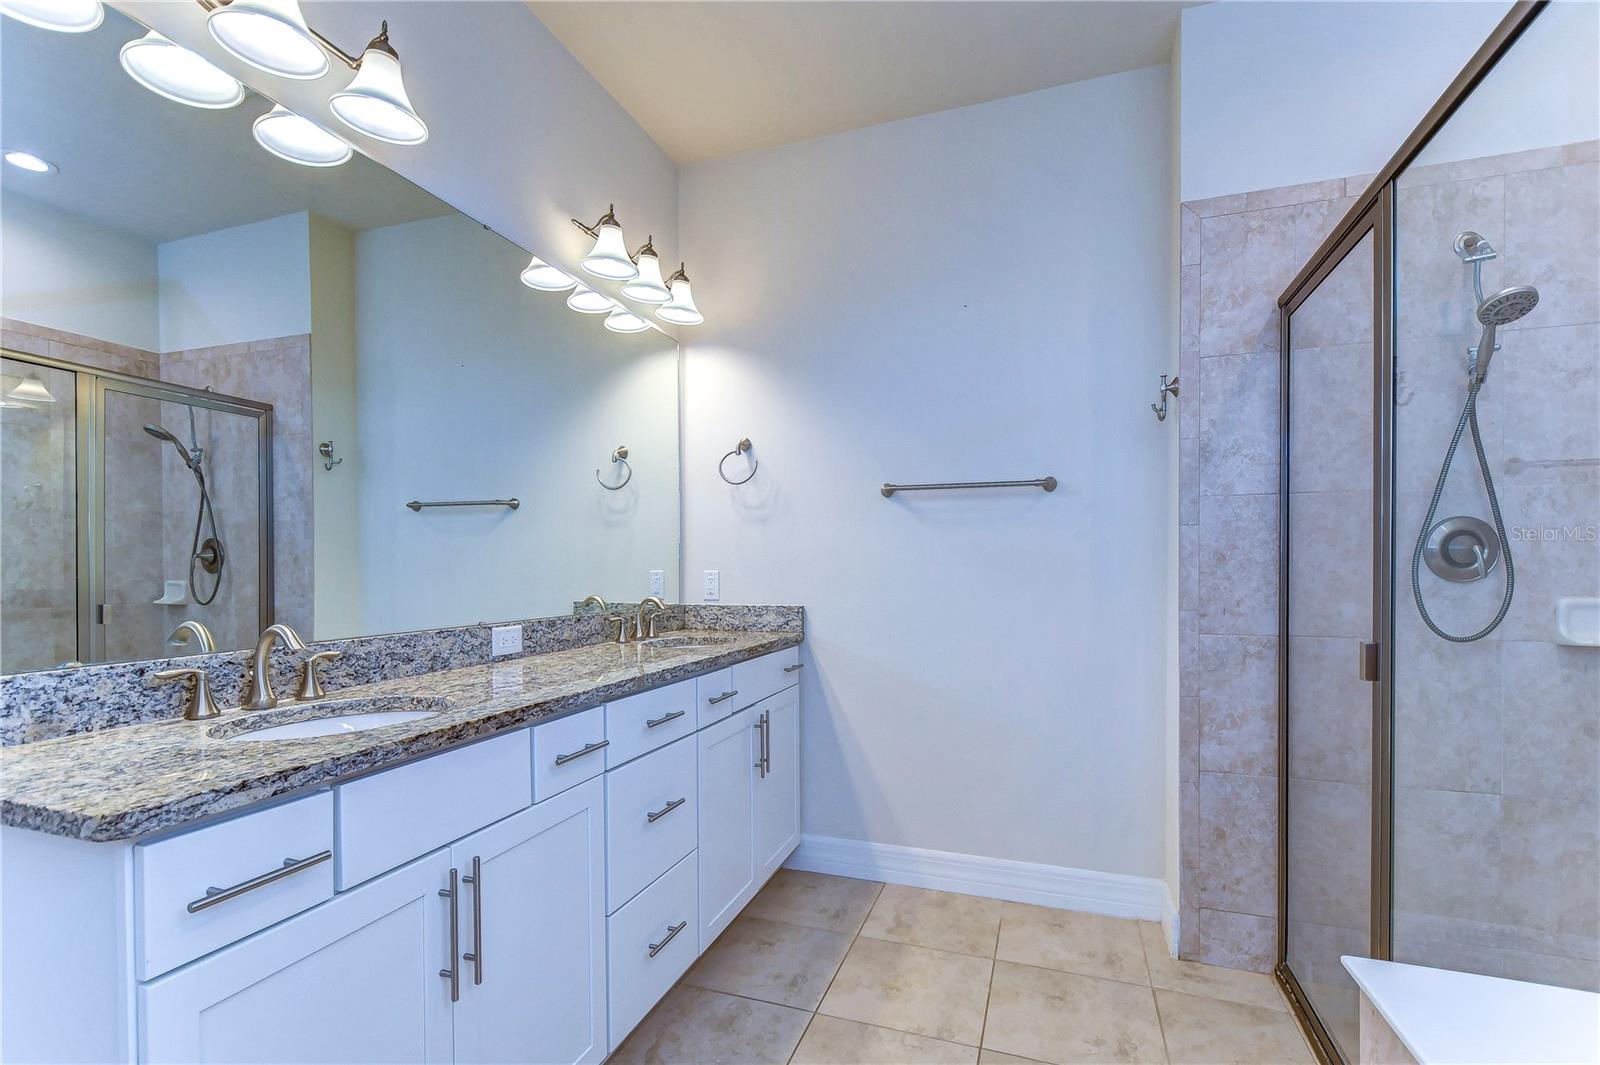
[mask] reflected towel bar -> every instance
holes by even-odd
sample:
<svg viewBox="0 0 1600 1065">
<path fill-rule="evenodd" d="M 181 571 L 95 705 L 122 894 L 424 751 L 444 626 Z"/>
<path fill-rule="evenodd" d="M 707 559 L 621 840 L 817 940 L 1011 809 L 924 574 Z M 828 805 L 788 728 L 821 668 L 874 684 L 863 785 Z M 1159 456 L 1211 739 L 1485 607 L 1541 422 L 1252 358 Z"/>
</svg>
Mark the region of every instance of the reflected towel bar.
<svg viewBox="0 0 1600 1065">
<path fill-rule="evenodd" d="M 915 484 L 895 484 L 885 483 L 880 490 L 884 497 L 891 497 L 898 492 L 911 491 L 1019 487 L 1036 487 L 1050 493 L 1056 489 L 1058 482 L 1052 475 L 1039 479 Z"/>
<path fill-rule="evenodd" d="M 419 512 L 424 508 L 448 507 L 483 506 L 503 506 L 515 511 L 520 505 L 520 500 L 514 497 L 507 499 L 461 500 L 445 501 L 423 501 L 413 500 L 408 502 L 404 505 L 415 512 Z"/>
</svg>

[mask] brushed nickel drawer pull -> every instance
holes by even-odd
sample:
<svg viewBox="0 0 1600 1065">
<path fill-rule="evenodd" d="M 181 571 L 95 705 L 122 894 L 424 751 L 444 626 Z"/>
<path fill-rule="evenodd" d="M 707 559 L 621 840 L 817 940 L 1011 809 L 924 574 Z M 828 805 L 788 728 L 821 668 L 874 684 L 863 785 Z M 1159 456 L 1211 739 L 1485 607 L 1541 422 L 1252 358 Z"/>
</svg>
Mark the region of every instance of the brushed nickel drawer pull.
<svg viewBox="0 0 1600 1065">
<path fill-rule="evenodd" d="M 803 668 L 804 663 L 797 663 L 791 665 L 785 666 L 783 671 L 786 673 L 791 673 Z"/>
<path fill-rule="evenodd" d="M 707 700 L 708 704 L 713 705 L 717 704 L 738 695 L 738 690 L 733 690 L 724 692 L 717 696 L 711 697 Z"/>
<path fill-rule="evenodd" d="M 557 756 L 554 760 L 555 766 L 562 766 L 572 761 L 609 746 L 609 740 L 603 740 L 587 744 L 579 751 Z"/>
<path fill-rule="evenodd" d="M 453 867 L 449 871 L 449 889 L 440 889 L 438 894 L 449 899 L 449 933 L 450 967 L 438 971 L 441 978 L 449 979 L 451 1002 L 458 1002 L 460 998 L 460 987 L 458 905 L 458 869 Z"/>
<path fill-rule="evenodd" d="M 668 801 L 664 808 L 658 811 L 647 812 L 647 823 L 653 823 L 666 816 L 674 810 L 685 804 L 687 797 L 680 797 L 679 799 Z"/>
<path fill-rule="evenodd" d="M 653 728 L 685 716 L 687 711 L 681 710 L 677 710 L 664 715 L 662 717 L 654 719 L 649 719 L 645 722 L 646 728 Z"/>
<path fill-rule="evenodd" d="M 673 940 L 687 925 L 687 921 L 682 921 L 677 924 L 670 926 L 667 935 L 659 942 L 649 944 L 648 957 L 653 958 Z"/>
<path fill-rule="evenodd" d="M 481 985 L 483 980 L 482 967 L 482 887 L 481 856 L 475 855 L 472 860 L 472 873 L 461 877 L 462 883 L 473 885 L 473 951 L 462 954 L 463 959 L 474 963 L 474 985 Z"/>
<path fill-rule="evenodd" d="M 285 859 L 282 867 L 257 876 L 227 888 L 208 887 L 204 897 L 189 902 L 186 909 L 191 913 L 198 913 L 256 889 L 283 879 L 303 870 L 330 860 L 332 856 L 332 850 L 324 850 L 303 859 Z"/>
</svg>

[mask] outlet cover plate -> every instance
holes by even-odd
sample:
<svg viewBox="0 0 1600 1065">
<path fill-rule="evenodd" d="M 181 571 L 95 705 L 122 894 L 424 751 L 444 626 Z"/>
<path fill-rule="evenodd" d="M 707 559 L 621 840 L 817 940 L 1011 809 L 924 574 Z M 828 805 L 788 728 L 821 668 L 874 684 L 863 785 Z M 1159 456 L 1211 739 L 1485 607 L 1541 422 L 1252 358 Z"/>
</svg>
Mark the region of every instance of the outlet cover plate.
<svg viewBox="0 0 1600 1065">
<path fill-rule="evenodd" d="M 716 602 L 720 600 L 720 571 L 710 569 L 703 571 L 703 600 L 707 602 Z"/>
<path fill-rule="evenodd" d="M 653 569 L 649 571 L 649 582 L 650 594 L 657 596 L 664 596 L 665 592 L 664 585 L 664 570 L 660 569 Z"/>
<path fill-rule="evenodd" d="M 522 629 L 520 625 L 495 626 L 491 630 L 491 655 L 496 657 L 521 653 L 523 645 L 522 638 Z"/>
</svg>

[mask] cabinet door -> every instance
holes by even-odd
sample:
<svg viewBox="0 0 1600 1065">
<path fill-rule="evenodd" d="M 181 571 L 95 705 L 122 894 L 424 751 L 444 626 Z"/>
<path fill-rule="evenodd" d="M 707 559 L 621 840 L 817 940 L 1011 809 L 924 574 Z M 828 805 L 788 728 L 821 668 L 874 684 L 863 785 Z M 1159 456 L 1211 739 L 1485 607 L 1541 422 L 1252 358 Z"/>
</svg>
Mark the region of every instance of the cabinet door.
<svg viewBox="0 0 1600 1065">
<path fill-rule="evenodd" d="M 699 817 L 698 830 L 700 950 L 705 950 L 753 895 L 755 881 L 752 827 L 756 715 L 741 711 L 699 732 Z"/>
<path fill-rule="evenodd" d="M 448 966 L 447 902 L 439 892 L 448 885 L 449 854 L 440 850 L 139 988 L 140 1061 L 214 1063 L 450 1062 L 452 1017 L 448 982 L 439 972 Z"/>
<path fill-rule="evenodd" d="M 451 846 L 452 861 L 462 879 L 458 909 L 461 986 L 454 1019 L 455 1059 L 459 1062 L 514 1062 L 547 1065 L 598 1062 L 606 1055 L 605 913 L 603 785 L 597 777 L 471 835 Z"/>
<path fill-rule="evenodd" d="M 762 701 L 746 712 L 763 716 L 766 748 L 765 768 L 754 769 L 754 840 L 757 885 L 763 883 L 792 853 L 799 841 L 799 689 L 798 685 Z"/>
</svg>

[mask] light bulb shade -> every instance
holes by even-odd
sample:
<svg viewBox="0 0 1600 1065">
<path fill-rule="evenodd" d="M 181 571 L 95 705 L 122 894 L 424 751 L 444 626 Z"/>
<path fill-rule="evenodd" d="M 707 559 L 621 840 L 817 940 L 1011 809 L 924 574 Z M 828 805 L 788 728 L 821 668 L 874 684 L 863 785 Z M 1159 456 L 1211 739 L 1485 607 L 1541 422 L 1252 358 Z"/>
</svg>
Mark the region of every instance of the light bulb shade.
<svg viewBox="0 0 1600 1065">
<path fill-rule="evenodd" d="M 608 315 L 603 324 L 606 329 L 613 332 L 627 334 L 640 332 L 650 328 L 649 323 L 643 318 L 619 304 L 614 304 L 613 309 Z"/>
<path fill-rule="evenodd" d="M 31 404 L 36 403 L 55 403 L 54 398 L 37 374 L 30 373 L 5 395 L 7 399 Z"/>
<path fill-rule="evenodd" d="M 571 289 L 578 283 L 576 279 L 534 255 L 527 266 L 521 273 L 520 278 L 523 284 L 540 291 L 559 292 Z"/>
<path fill-rule="evenodd" d="M 228 5 L 216 7 L 208 17 L 208 28 L 213 38 L 232 55 L 255 67 L 286 78 L 308 80 L 322 77 L 330 69 L 327 53 L 310 32 L 297 0 L 233 0 Z"/>
<path fill-rule="evenodd" d="M 581 261 L 582 268 L 593 275 L 610 280 L 630 280 L 638 276 L 639 270 L 633 263 L 627 252 L 622 231 L 619 225 L 607 223 L 599 227 L 595 244 L 590 254 Z"/>
<path fill-rule="evenodd" d="M 427 127 L 412 107 L 403 84 L 400 63 L 392 53 L 377 47 L 369 47 L 363 55 L 354 78 L 344 90 L 331 96 L 330 106 L 336 117 L 357 131 L 384 142 L 403 145 L 421 144 L 428 139 Z"/>
<path fill-rule="evenodd" d="M 244 98 L 244 90 L 240 82 L 195 52 L 175 44 L 152 29 L 144 37 L 124 44 L 118 54 L 122 67 L 139 84 L 167 99 L 191 106 L 208 109 L 226 109 L 239 104 Z"/>
<path fill-rule="evenodd" d="M 680 277 L 671 282 L 670 301 L 656 310 L 657 317 L 671 324 L 678 325 L 700 325 L 705 320 L 694 303 L 690 282 L 685 278 Z"/>
<path fill-rule="evenodd" d="M 580 313 L 590 314 L 609 313 L 616 307 L 615 301 L 605 294 L 595 291 L 578 282 L 574 290 L 565 303 L 569 308 Z"/>
<path fill-rule="evenodd" d="M 671 295 L 663 280 L 659 260 L 656 255 L 645 253 L 640 255 L 637 266 L 638 272 L 637 278 L 621 287 L 621 294 L 629 299 L 648 304 L 664 304 L 670 301 Z"/>
<path fill-rule="evenodd" d="M 0 5 L 0 13 L 35 27 L 62 32 L 87 32 L 98 28 L 104 20 L 104 9 L 100 0 L 4 0 Z"/>
<path fill-rule="evenodd" d="M 252 128 L 255 138 L 261 146 L 274 155 L 296 164 L 315 167 L 333 167 L 348 161 L 352 155 L 352 148 L 347 143 L 318 125 L 278 105 L 255 121 Z"/>
</svg>

